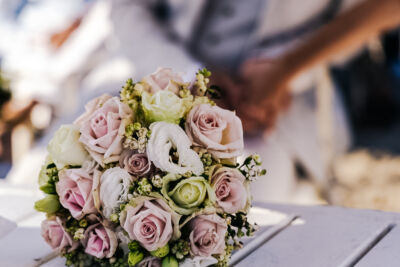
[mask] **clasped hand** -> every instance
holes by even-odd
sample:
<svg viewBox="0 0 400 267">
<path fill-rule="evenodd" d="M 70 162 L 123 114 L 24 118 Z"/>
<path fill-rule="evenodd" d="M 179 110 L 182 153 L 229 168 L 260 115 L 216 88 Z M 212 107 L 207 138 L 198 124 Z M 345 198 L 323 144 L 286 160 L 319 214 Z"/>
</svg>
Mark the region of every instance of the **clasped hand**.
<svg viewBox="0 0 400 267">
<path fill-rule="evenodd" d="M 213 71 L 212 79 L 211 83 L 220 87 L 223 93 L 224 102 L 218 103 L 226 108 L 237 111 L 238 116 L 242 119 L 244 129 L 247 134 L 255 134 L 260 132 L 273 129 L 280 113 L 288 107 L 290 103 L 290 92 L 288 89 L 290 80 L 289 75 L 285 69 L 284 64 L 276 60 L 269 60 L 267 59 L 257 60 L 252 59 L 244 63 L 241 67 L 238 77 L 234 77 L 223 72 Z"/>
</svg>

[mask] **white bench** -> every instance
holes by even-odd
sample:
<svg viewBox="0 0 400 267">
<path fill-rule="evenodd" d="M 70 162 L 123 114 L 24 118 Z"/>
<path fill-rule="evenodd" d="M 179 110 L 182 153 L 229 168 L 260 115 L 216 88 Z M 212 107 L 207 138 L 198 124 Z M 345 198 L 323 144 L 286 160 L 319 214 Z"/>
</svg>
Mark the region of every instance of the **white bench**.
<svg viewBox="0 0 400 267">
<path fill-rule="evenodd" d="M 317 267 L 360 266 L 399 266 L 400 260 L 400 229 L 397 225 L 400 221 L 400 214 L 367 210 L 359 210 L 328 206 L 302 206 L 255 203 L 250 215 L 251 219 L 257 221 L 261 227 L 253 239 L 244 239 L 245 247 L 233 255 L 232 262 L 235 266 L 243 267 L 252 266 L 284 267 L 297 266 Z M 34 266 L 36 259 L 51 253 L 49 246 L 42 240 L 39 225 L 45 215 L 33 212 L 33 203 L 39 196 L 28 189 L 11 190 L 9 194 L 0 194 L 0 228 L 0 266 Z M 64 259 L 57 258 L 42 266 L 64 266 Z"/>
</svg>

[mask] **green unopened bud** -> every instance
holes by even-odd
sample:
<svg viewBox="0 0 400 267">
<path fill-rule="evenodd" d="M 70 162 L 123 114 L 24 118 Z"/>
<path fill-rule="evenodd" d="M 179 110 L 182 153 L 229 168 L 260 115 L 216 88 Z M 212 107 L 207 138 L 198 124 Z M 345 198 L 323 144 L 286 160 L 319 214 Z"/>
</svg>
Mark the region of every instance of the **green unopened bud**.
<svg viewBox="0 0 400 267">
<path fill-rule="evenodd" d="M 258 176 L 262 176 L 266 174 L 267 173 L 266 169 L 263 169 L 258 172 Z"/>
<path fill-rule="evenodd" d="M 111 222 L 116 223 L 120 222 L 119 221 L 119 217 L 118 214 L 114 213 L 115 214 L 111 214 L 110 218 Z"/>
<path fill-rule="evenodd" d="M 162 258 L 166 256 L 167 254 L 168 256 L 169 250 L 170 252 L 169 246 L 167 243 L 166 245 L 154 251 L 151 251 L 150 254 L 155 257 Z"/>
<path fill-rule="evenodd" d="M 258 154 L 254 154 L 253 157 L 252 157 L 256 164 L 257 165 L 261 165 L 262 163 L 261 158 Z"/>
<path fill-rule="evenodd" d="M 79 226 L 82 227 L 87 227 L 88 224 L 86 219 L 81 219 L 79 222 Z"/>
<path fill-rule="evenodd" d="M 133 129 L 137 131 L 141 129 L 141 124 L 139 122 L 135 122 L 133 125 Z"/>
<path fill-rule="evenodd" d="M 128 248 L 131 252 L 136 251 L 140 249 L 140 246 L 138 242 L 136 241 L 132 241 L 128 244 Z"/>
<path fill-rule="evenodd" d="M 162 267 L 178 267 L 179 265 L 177 260 L 174 256 L 170 255 L 166 257 L 162 260 Z"/>
<path fill-rule="evenodd" d="M 50 213 L 51 214 L 56 212 L 60 209 L 60 205 L 58 196 L 56 195 L 47 195 L 46 197 L 40 200 L 36 201 L 34 207 L 37 211 L 42 212 Z"/>
<path fill-rule="evenodd" d="M 139 251 L 135 251 L 133 252 L 129 252 L 128 257 L 128 265 L 130 266 L 134 266 L 139 263 L 139 262 L 143 260 L 144 256 L 144 253 Z"/>
<path fill-rule="evenodd" d="M 48 183 L 43 185 L 42 185 L 38 188 L 42 191 L 47 194 L 55 194 L 56 192 L 55 186 L 54 183 Z"/>
</svg>

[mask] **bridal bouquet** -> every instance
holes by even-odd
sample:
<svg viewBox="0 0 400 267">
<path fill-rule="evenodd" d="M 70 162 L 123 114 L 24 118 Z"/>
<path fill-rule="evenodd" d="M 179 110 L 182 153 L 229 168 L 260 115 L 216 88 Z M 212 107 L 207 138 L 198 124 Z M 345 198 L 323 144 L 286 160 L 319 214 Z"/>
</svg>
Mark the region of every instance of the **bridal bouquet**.
<svg viewBox="0 0 400 267">
<path fill-rule="evenodd" d="M 185 83 L 180 75 L 165 67 L 135 83 L 130 78 L 120 91 L 120 97 L 103 95 L 87 103 L 85 112 L 73 124 L 61 126 L 48 145 L 48 156 L 39 176 L 39 187 L 47 195 L 35 203 L 36 210 L 47 213 L 47 219 L 42 222 L 42 237 L 56 252 L 65 257 L 67 266 L 227 266 L 232 251 L 241 247 L 239 237 L 252 235 L 256 228 L 246 220 L 250 205 L 249 182 L 266 171 L 260 169 L 261 162 L 257 155 L 248 156 L 239 163 L 238 159 L 243 153 L 243 136 L 241 120 L 232 112 L 218 107 L 211 99 L 219 94 L 217 88 L 208 86 L 210 73 L 205 69 L 198 71 L 195 81 Z"/>
</svg>

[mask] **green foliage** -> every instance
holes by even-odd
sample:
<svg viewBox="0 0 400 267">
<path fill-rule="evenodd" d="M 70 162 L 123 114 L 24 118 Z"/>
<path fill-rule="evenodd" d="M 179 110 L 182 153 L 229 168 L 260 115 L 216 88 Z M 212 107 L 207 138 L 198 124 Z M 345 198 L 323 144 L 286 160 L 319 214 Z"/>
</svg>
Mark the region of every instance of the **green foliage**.
<svg viewBox="0 0 400 267">
<path fill-rule="evenodd" d="M 262 176 L 266 174 L 266 170 L 261 168 L 262 162 L 260 156 L 257 154 L 253 154 L 245 159 L 242 165 L 241 164 L 238 168 L 246 178 L 247 179 L 251 181 L 255 179 L 260 176 Z"/>
<path fill-rule="evenodd" d="M 180 239 L 173 243 L 171 250 L 171 253 L 175 255 L 178 260 L 181 260 L 188 255 L 189 255 L 190 250 L 190 246 L 189 242 L 183 239 Z"/>
</svg>

